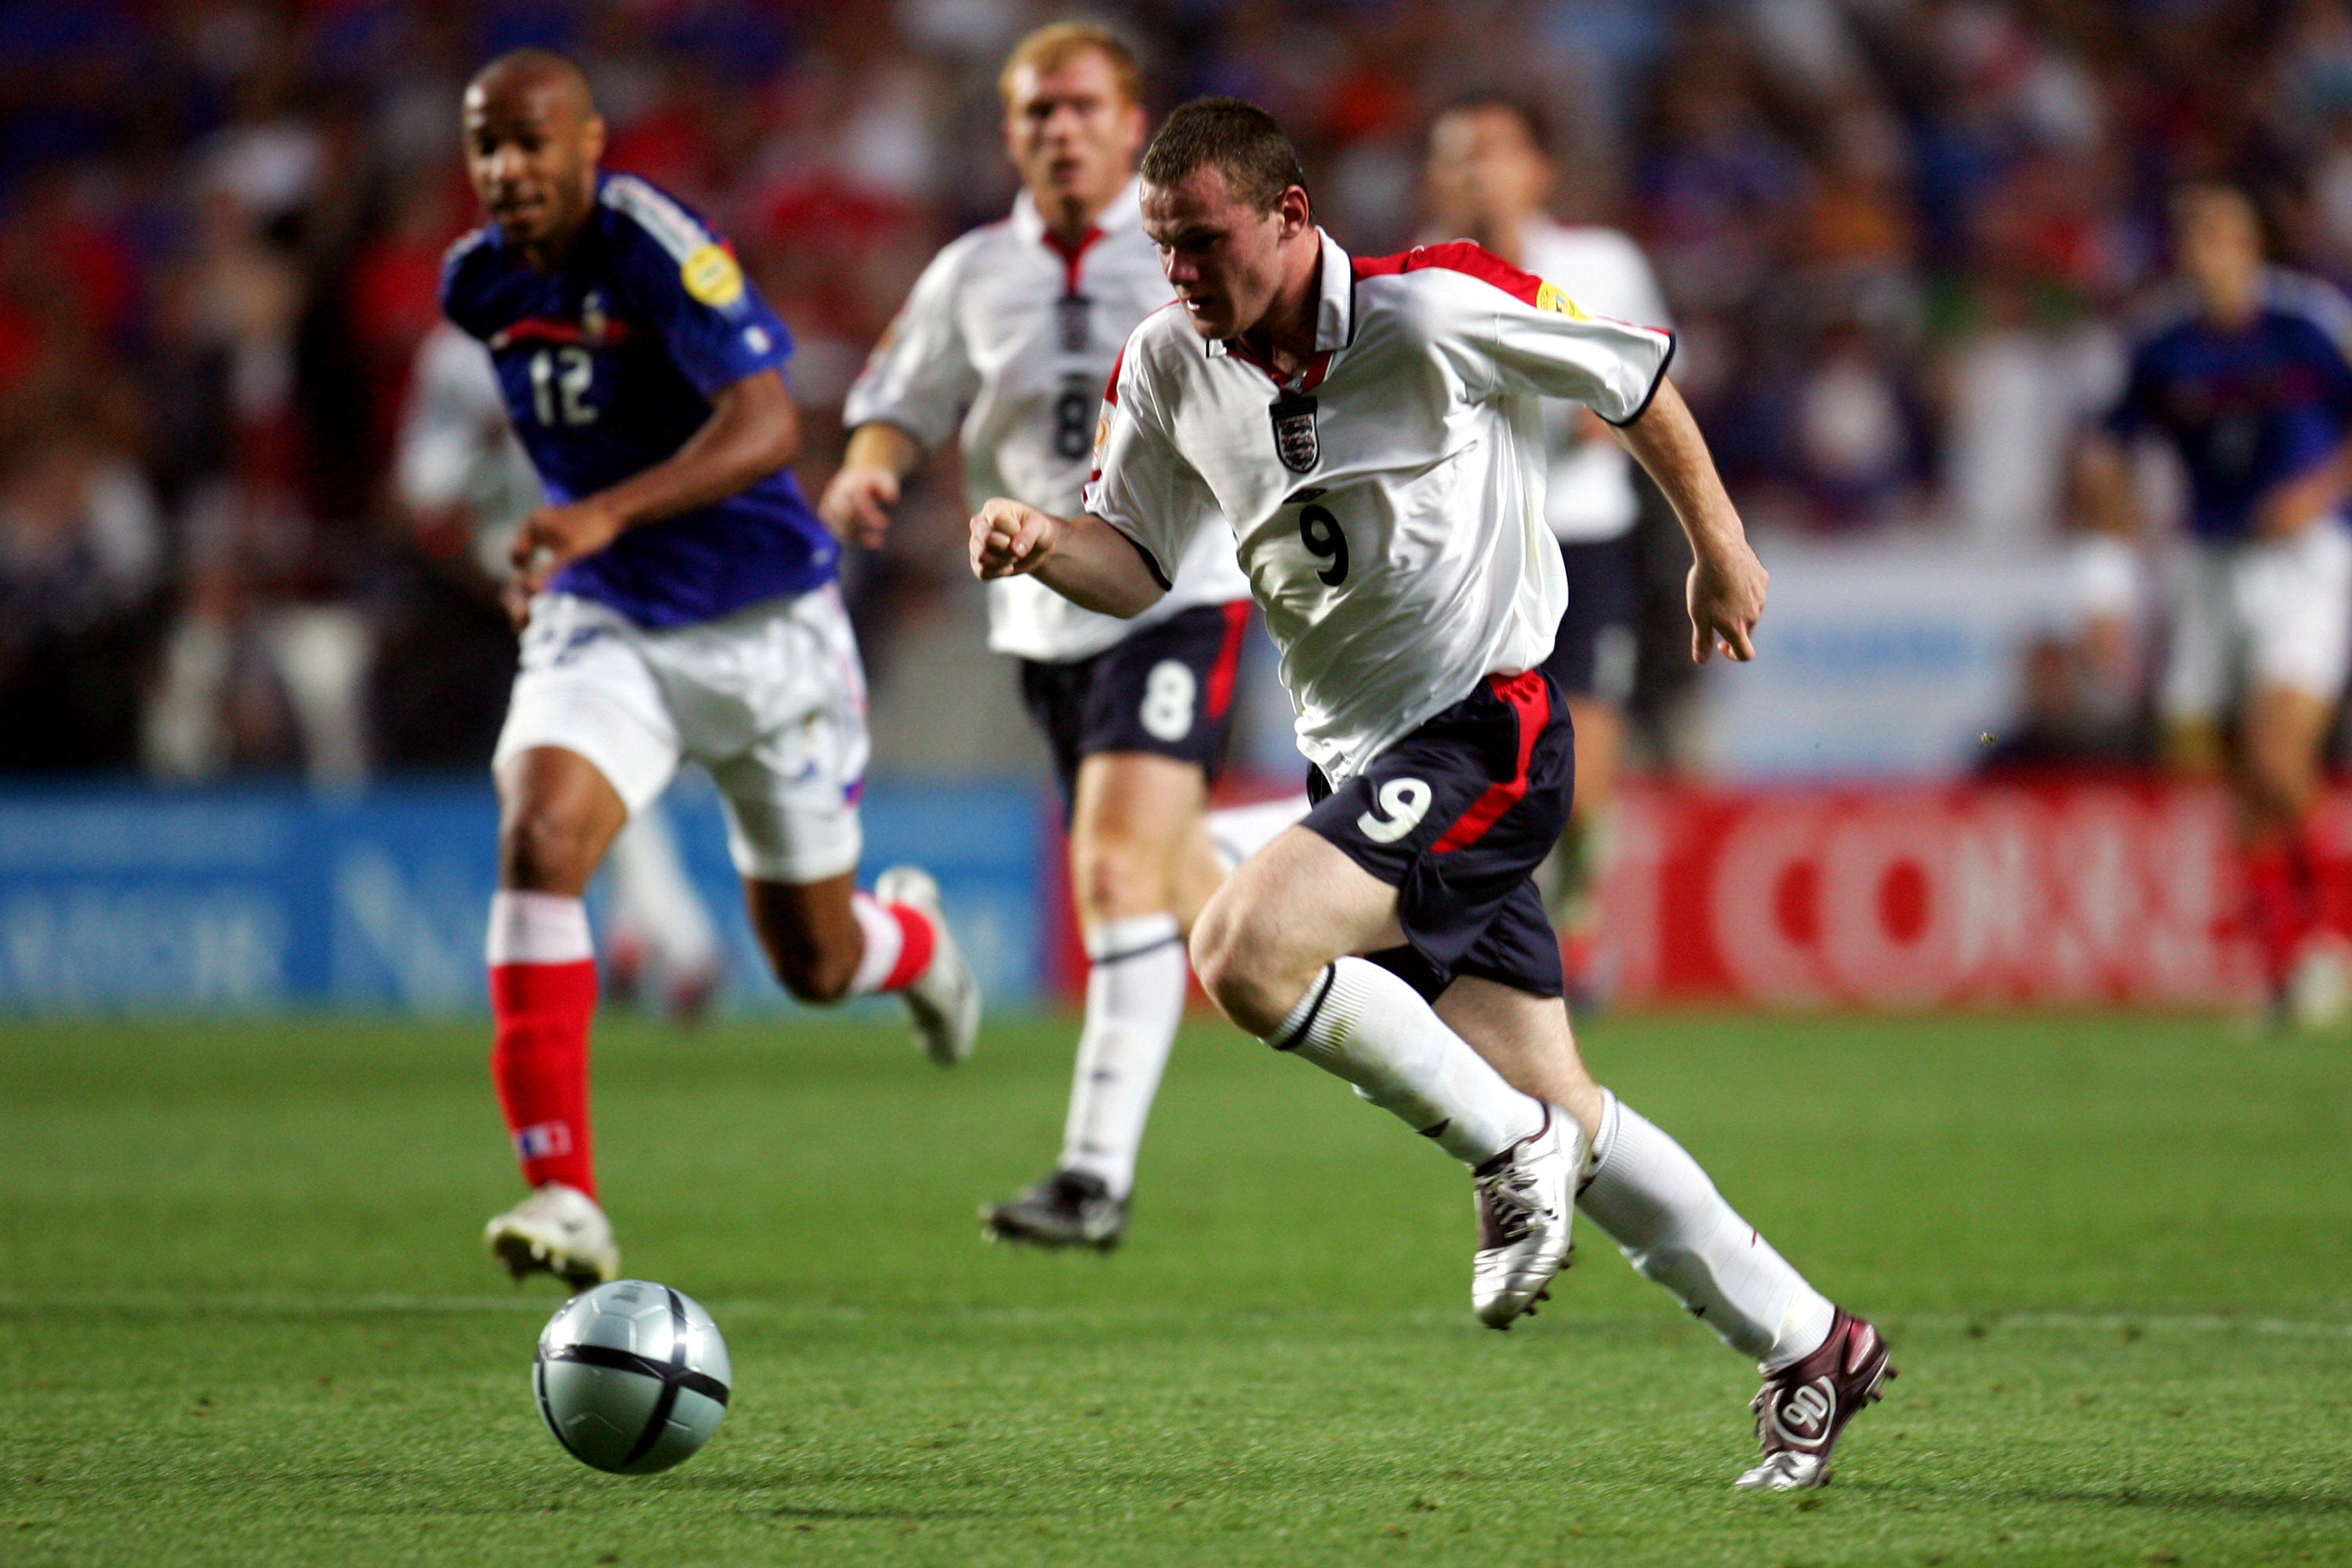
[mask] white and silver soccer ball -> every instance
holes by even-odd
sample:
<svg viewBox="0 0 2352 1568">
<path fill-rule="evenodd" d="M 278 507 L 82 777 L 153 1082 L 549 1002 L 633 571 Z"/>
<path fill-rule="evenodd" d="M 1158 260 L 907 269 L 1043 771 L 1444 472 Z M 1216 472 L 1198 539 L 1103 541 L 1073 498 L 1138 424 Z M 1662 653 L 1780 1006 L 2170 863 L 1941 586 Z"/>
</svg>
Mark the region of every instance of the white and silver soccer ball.
<svg viewBox="0 0 2352 1568">
<path fill-rule="evenodd" d="M 724 1416 L 732 1384 L 731 1363 L 722 1338 L 712 1318 L 698 1303 L 665 1285 L 643 1280 L 623 1280 L 598 1286 L 573 1298 L 545 1325 L 539 1341 L 532 1382 L 538 1405 L 551 1433 L 569 1453 L 589 1466 L 613 1473 L 646 1475 L 680 1464 L 709 1440 Z"/>
</svg>

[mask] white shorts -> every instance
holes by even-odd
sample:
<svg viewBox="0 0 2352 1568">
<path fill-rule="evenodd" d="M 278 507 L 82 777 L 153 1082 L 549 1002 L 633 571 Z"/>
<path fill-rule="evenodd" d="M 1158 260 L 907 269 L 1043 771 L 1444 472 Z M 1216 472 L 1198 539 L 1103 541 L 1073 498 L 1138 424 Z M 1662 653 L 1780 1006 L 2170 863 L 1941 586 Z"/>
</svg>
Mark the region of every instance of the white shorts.
<svg viewBox="0 0 2352 1568">
<path fill-rule="evenodd" d="M 2284 687 L 2332 703 L 2343 690 L 2352 648 L 2352 535 L 2339 520 L 2328 517 L 2285 539 L 2252 541 L 2234 545 L 2195 545 L 2182 561 L 2169 657 L 2159 692 L 2163 717 L 2175 722 L 2219 719 L 2235 698 L 2258 688 Z"/>
<path fill-rule="evenodd" d="M 717 620 L 672 628 L 643 628 L 598 602 L 562 593 L 534 597 L 507 717 L 494 754 L 495 768 L 528 749 L 554 746 L 583 756 L 604 774 L 635 816 L 662 795 L 682 760 L 704 765 L 724 797 L 733 862 L 746 879 L 799 884 L 821 880 L 855 869 L 863 846 L 857 805 L 869 752 L 864 679 L 853 633 L 838 589 L 831 584 L 807 594 L 763 600 Z"/>
</svg>

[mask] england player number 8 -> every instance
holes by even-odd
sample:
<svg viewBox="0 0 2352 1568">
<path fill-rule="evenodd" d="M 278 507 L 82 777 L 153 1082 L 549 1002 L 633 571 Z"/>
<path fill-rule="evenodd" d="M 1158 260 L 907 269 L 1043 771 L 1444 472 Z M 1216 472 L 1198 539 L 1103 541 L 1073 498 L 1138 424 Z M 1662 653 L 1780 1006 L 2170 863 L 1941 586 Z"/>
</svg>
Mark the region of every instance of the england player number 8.
<svg viewBox="0 0 2352 1568">
<path fill-rule="evenodd" d="M 1092 449 L 1093 430 L 1098 405 L 1098 397 L 1090 391 L 1091 383 L 1080 379 L 1066 385 L 1054 405 L 1055 431 L 1054 446 L 1056 453 L 1065 459 L 1075 460 L 1087 457 Z"/>
<path fill-rule="evenodd" d="M 1298 520 L 1302 542 L 1311 553 L 1329 563 L 1317 573 L 1318 578 L 1328 586 L 1336 587 L 1345 582 L 1349 571 L 1349 558 L 1347 539 L 1335 516 L 1323 506 L 1310 504 L 1302 510 Z"/>
</svg>

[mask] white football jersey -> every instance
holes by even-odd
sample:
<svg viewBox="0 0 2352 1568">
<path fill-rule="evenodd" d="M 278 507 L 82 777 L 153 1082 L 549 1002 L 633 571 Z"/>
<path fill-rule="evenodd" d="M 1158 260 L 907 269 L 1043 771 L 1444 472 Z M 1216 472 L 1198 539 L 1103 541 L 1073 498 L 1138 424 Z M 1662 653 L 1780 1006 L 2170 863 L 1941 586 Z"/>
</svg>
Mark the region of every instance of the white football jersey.
<svg viewBox="0 0 2352 1568">
<path fill-rule="evenodd" d="M 1008 219 L 976 229 L 946 247 L 927 268 L 848 395 L 844 418 L 852 426 L 879 420 L 901 427 L 929 449 L 958 433 L 966 489 L 972 508 L 1001 495 L 1061 516 L 1077 511 L 1087 476 L 1097 412 L 1120 345 L 1139 321 L 1173 299 L 1153 245 L 1141 232 L 1137 185 L 1130 181 L 1075 255 L 1065 255 L 1025 191 Z M 1249 592 L 1224 528 L 1206 526 L 1171 553 L 1176 585 L 1148 615 L 1128 622 L 1081 608 L 1025 576 L 990 584 L 991 648 L 1036 661 L 1066 662 L 1098 653 L 1137 629 L 1190 606 L 1245 599 Z"/>
<path fill-rule="evenodd" d="M 1555 536 L 1569 542 L 1601 541 L 1622 536 L 1638 520 L 1640 501 L 1633 479 L 1633 459 L 1616 441 L 1589 430 L 1577 404 L 1548 398 L 1541 406 L 1549 462 L 1545 515 Z M 1526 224 L 1523 237 L 1525 268 L 1557 285 L 1591 313 L 1664 330 L 1672 327 L 1664 300 L 1642 250 L 1628 236 L 1608 228 L 1565 226 L 1538 216 Z"/>
<path fill-rule="evenodd" d="M 1149 316 L 1129 339 L 1105 405 L 1087 508 L 1130 537 L 1157 574 L 1191 545 L 1192 521 L 1213 507 L 1231 521 L 1243 564 L 1279 649 L 1301 750 L 1336 785 L 1492 673 L 1519 674 L 1547 657 L 1567 598 L 1563 569 L 1544 520 L 1545 457 L 1538 399 L 1573 397 L 1615 423 L 1637 418 L 1662 381 L 1674 342 L 1668 332 L 1588 316 L 1559 289 L 1465 242 L 1360 263 L 1323 235 L 1315 361 L 1286 384 L 1232 344 L 1201 340 L 1180 310 Z"/>
</svg>

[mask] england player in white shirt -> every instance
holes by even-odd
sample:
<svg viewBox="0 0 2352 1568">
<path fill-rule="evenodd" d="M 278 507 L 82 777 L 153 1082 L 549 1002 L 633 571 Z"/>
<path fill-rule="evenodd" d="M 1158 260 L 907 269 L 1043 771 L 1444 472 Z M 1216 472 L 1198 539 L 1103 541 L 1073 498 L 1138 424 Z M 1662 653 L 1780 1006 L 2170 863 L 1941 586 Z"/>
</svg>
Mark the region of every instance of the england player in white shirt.
<svg viewBox="0 0 2352 1568">
<path fill-rule="evenodd" d="M 1213 519 L 1171 555 L 1172 589 L 1131 621 L 1081 608 L 1040 584 L 1012 578 L 990 585 L 990 647 L 1020 660 L 1024 697 L 1051 745 L 1068 813 L 1072 878 L 1091 969 L 1063 1149 L 1055 1170 L 1022 1194 L 982 1209 L 991 1237 L 1037 1245 L 1111 1247 L 1122 1236 L 1143 1128 L 1186 1002 L 1185 931 L 1222 875 L 1204 813 L 1225 746 L 1250 597 L 1223 524 Z M 1057 512 L 1077 509 L 1104 383 L 1130 329 L 1174 296 L 1139 226 L 1133 170 L 1147 131 L 1136 60 L 1114 34 L 1092 25 L 1054 24 L 1016 45 L 1001 76 L 1007 148 L 1024 186 L 1011 216 L 959 238 L 931 262 L 848 396 L 845 416 L 853 428 L 844 466 L 820 504 L 836 531 L 878 543 L 903 484 L 929 450 L 954 437 L 972 505 L 1002 493 Z M 1226 813 L 1221 845 L 1264 816 Z M 1296 819 L 1305 802 L 1255 838 Z"/>
<path fill-rule="evenodd" d="M 1559 956 L 1530 877 L 1566 819 L 1574 763 L 1557 685 L 1541 668 L 1564 598 L 1559 554 L 1544 524 L 1540 397 L 1573 397 L 1610 422 L 1674 503 L 1695 549 L 1688 587 L 1695 654 L 1748 658 L 1767 583 L 1687 411 L 1667 380 L 1668 334 L 1588 316 L 1559 290 L 1468 243 L 1356 261 L 1314 225 L 1296 154 L 1269 115 L 1238 100 L 1210 98 L 1176 110 L 1143 158 L 1143 218 L 1183 305 L 1147 319 L 1129 339 L 1106 405 L 1086 512 L 1065 518 L 998 498 L 971 521 L 971 559 L 983 578 L 1029 574 L 1089 608 L 1131 616 L 1156 603 L 1192 518 L 1213 504 L 1224 514 L 1277 645 L 1318 804 L 1307 817 L 1240 868 L 1202 910 L 1191 946 L 1203 985 L 1238 1026 L 1339 1076 L 1472 1168 L 1480 1226 L 1473 1307 L 1498 1329 L 1534 1308 L 1567 1253 L 1571 1203 L 1764 1374 L 1756 1424 L 1764 1456 L 1739 1484 L 1780 1490 L 1824 1483 L 1833 1441 L 1892 1370 L 1875 1331 L 1823 1299 L 1733 1210 L 1681 1146 L 1590 1079 L 1561 1006 Z"/>
<path fill-rule="evenodd" d="M 1601 881 L 1607 870 L 1626 704 L 1633 689 L 1643 594 L 1641 551 L 1635 530 L 1643 507 L 1629 456 L 1589 407 L 1563 399 L 1544 399 L 1540 406 L 1549 462 L 1544 516 L 1560 548 L 1570 595 L 1547 665 L 1566 695 L 1576 735 L 1575 802 L 1556 864 L 1553 908 L 1563 927 L 1570 996 L 1596 1001 L 1605 998 L 1609 981 L 1597 961 Z M 1662 328 L 1671 324 L 1659 288 L 1638 244 L 1615 229 L 1556 223 L 1543 210 L 1554 176 L 1544 124 L 1533 105 L 1501 92 L 1479 92 L 1456 100 L 1431 121 L 1425 172 L 1432 213 L 1431 240 L 1465 237 L 1559 287 L 1592 314 Z"/>
</svg>

